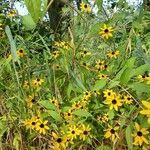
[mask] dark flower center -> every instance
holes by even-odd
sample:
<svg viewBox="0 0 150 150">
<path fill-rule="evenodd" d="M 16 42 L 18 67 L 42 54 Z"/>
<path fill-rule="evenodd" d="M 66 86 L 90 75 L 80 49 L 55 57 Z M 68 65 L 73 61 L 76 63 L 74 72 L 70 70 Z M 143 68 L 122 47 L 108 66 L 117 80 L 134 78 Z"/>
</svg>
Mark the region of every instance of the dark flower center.
<svg viewBox="0 0 150 150">
<path fill-rule="evenodd" d="M 75 131 L 74 130 L 70 133 L 75 134 Z"/>
<path fill-rule="evenodd" d="M 128 96 L 127 100 L 131 100 L 130 96 L 129 98 Z"/>
<path fill-rule="evenodd" d="M 37 123 L 33 122 L 32 121 L 32 125 L 35 125 Z"/>
<path fill-rule="evenodd" d="M 71 116 L 70 112 L 69 114 L 68 112 L 68 116 Z"/>
<path fill-rule="evenodd" d="M 84 54 L 87 54 L 87 51 L 84 51 Z"/>
<path fill-rule="evenodd" d="M 111 134 L 114 134 L 116 132 L 114 131 L 116 130 L 112 129 L 110 130 Z"/>
<path fill-rule="evenodd" d="M 108 66 L 106 65 L 104 65 L 105 70 Z"/>
<path fill-rule="evenodd" d="M 110 31 L 107 29 L 105 29 L 104 32 L 107 33 Z"/>
<path fill-rule="evenodd" d="M 116 52 L 112 52 L 112 55 L 116 54 L 114 53 Z"/>
<path fill-rule="evenodd" d="M 55 55 L 56 55 L 56 52 L 52 53 Z"/>
<path fill-rule="evenodd" d="M 85 94 L 88 95 L 89 95 L 87 91 Z"/>
<path fill-rule="evenodd" d="M 111 94 L 109 91 L 108 93 L 109 97 Z"/>
<path fill-rule="evenodd" d="M 60 139 L 59 137 L 57 140 L 58 143 L 61 143 L 62 141 L 61 137 Z"/>
<path fill-rule="evenodd" d="M 87 8 L 88 7 L 86 3 L 84 6 L 84 8 Z"/>
<path fill-rule="evenodd" d="M 40 128 L 44 128 L 44 124 L 42 122 L 40 125 Z"/>
<path fill-rule="evenodd" d="M 139 131 L 138 130 L 137 135 L 141 137 L 143 135 L 141 131 Z"/>
<path fill-rule="evenodd" d="M 35 99 L 30 100 L 32 101 L 33 104 L 35 101 Z"/>
<path fill-rule="evenodd" d="M 86 66 L 86 63 L 84 61 L 83 65 Z"/>
<path fill-rule="evenodd" d="M 38 83 L 40 80 L 38 77 L 37 79 Z"/>
<path fill-rule="evenodd" d="M 112 100 L 112 104 L 116 104 L 118 102 L 115 100 L 116 99 Z"/>
<path fill-rule="evenodd" d="M 20 53 L 24 53 L 23 52 L 22 48 L 21 50 L 19 50 Z"/>
<path fill-rule="evenodd" d="M 84 135 L 88 135 L 88 131 L 85 130 L 83 133 Z"/>
</svg>

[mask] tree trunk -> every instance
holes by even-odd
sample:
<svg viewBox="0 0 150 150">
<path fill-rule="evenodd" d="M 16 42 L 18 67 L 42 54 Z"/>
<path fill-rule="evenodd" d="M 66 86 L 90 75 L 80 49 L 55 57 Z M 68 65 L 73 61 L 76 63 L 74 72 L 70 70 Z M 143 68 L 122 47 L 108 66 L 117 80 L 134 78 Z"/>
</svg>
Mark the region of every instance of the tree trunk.
<svg viewBox="0 0 150 150">
<path fill-rule="evenodd" d="M 63 19 L 62 8 L 64 7 L 65 3 L 63 1 L 59 0 L 54 0 L 49 9 L 48 12 L 50 20 L 50 26 L 51 28 L 54 32 L 55 33 L 61 34 L 61 27 Z M 50 3 L 50 0 L 49 1 Z"/>
</svg>

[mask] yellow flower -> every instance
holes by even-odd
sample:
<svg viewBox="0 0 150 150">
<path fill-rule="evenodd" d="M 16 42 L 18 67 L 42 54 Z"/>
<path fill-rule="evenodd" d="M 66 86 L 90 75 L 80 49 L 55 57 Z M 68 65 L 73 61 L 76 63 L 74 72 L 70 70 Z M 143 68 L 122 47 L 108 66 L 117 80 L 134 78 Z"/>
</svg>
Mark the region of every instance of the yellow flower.
<svg viewBox="0 0 150 150">
<path fill-rule="evenodd" d="M 66 42 L 62 41 L 61 43 L 61 47 L 65 49 L 68 49 L 69 48 L 69 44 Z"/>
<path fill-rule="evenodd" d="M 67 42 L 63 41 L 58 41 L 60 42 L 55 42 L 54 46 L 55 45 L 57 47 L 67 49 L 69 48 L 69 44 Z"/>
<path fill-rule="evenodd" d="M 124 100 L 122 101 L 126 103 L 124 104 L 132 104 L 133 103 L 133 99 L 132 96 L 126 95 L 127 96 L 123 96 L 122 100 Z"/>
<path fill-rule="evenodd" d="M 68 130 L 67 135 L 71 140 L 76 139 L 79 134 L 80 136 L 81 131 L 74 125 L 71 125 Z"/>
<path fill-rule="evenodd" d="M 80 55 L 83 57 L 92 55 L 91 54 L 91 52 L 89 52 L 86 50 L 82 51 L 81 50 Z"/>
<path fill-rule="evenodd" d="M 103 91 L 104 97 L 108 98 L 112 98 L 111 97 L 116 95 L 116 94 L 113 90 L 105 89 L 107 90 Z"/>
<path fill-rule="evenodd" d="M 71 121 L 73 119 L 73 115 L 70 109 L 68 112 L 64 112 L 63 115 L 64 115 L 64 119 L 67 121 Z"/>
<path fill-rule="evenodd" d="M 27 129 L 35 129 L 37 123 L 39 119 L 37 118 L 39 117 L 34 116 L 36 117 L 32 117 L 31 119 L 28 119 L 24 121 L 24 125 L 25 125 Z"/>
<path fill-rule="evenodd" d="M 108 38 L 113 36 L 112 33 L 113 30 L 112 27 L 107 27 L 107 25 L 105 23 L 103 28 L 101 28 L 101 31 L 99 33 L 102 37 L 108 39 Z"/>
<path fill-rule="evenodd" d="M 44 121 L 39 120 L 39 122 L 37 122 L 36 126 L 36 130 L 39 131 L 40 134 L 46 134 L 46 130 L 49 130 L 49 127 L 47 125 L 48 121 L 47 120 L 43 122 Z"/>
<path fill-rule="evenodd" d="M 60 52 L 56 50 L 54 52 L 53 50 L 52 56 L 56 59 L 60 54 Z"/>
<path fill-rule="evenodd" d="M 38 78 L 33 80 L 32 79 L 32 84 L 34 87 L 38 87 L 41 86 L 44 81 L 43 79 Z"/>
<path fill-rule="evenodd" d="M 98 75 L 99 79 L 107 79 L 108 76 L 105 74 L 100 73 L 102 74 Z"/>
<path fill-rule="evenodd" d="M 142 82 L 145 81 L 146 77 L 145 75 L 138 75 L 137 79 Z"/>
<path fill-rule="evenodd" d="M 108 120 L 108 114 L 103 114 L 105 115 L 98 116 L 97 119 L 98 122 L 101 123 L 103 122 L 104 123 L 108 122 L 109 118 Z"/>
<path fill-rule="evenodd" d="M 119 136 L 117 132 L 116 132 L 119 128 L 119 126 L 113 127 L 109 125 L 108 126 L 109 128 L 103 131 L 107 132 L 104 134 L 105 139 L 106 138 L 109 138 L 113 141 L 118 138 L 119 138 Z"/>
<path fill-rule="evenodd" d="M 13 17 L 17 15 L 17 14 L 16 10 L 10 10 L 7 15 L 9 17 Z"/>
<path fill-rule="evenodd" d="M 84 141 L 89 137 L 91 137 L 90 130 L 91 132 L 91 129 L 88 124 L 86 127 L 84 124 L 82 124 L 79 126 L 80 132 L 81 130 L 79 137 L 80 139 Z"/>
<path fill-rule="evenodd" d="M 148 75 L 147 73 L 143 75 L 139 75 L 137 78 L 139 81 L 144 82 L 147 84 L 150 84 L 150 72 Z"/>
<path fill-rule="evenodd" d="M 105 103 L 105 104 L 110 105 L 109 109 L 110 107 L 110 110 L 115 109 L 117 112 L 118 110 L 118 109 L 121 105 L 122 107 L 122 102 L 120 98 L 121 97 L 117 95 L 115 96 L 111 96 L 113 97 L 106 98 Z"/>
<path fill-rule="evenodd" d="M 150 84 L 150 72 L 148 75 L 147 73 L 145 80 L 147 84 Z"/>
<path fill-rule="evenodd" d="M 36 102 L 35 96 L 33 94 L 32 96 L 28 96 L 27 101 L 27 106 L 30 108 L 34 107 L 33 106 Z"/>
<path fill-rule="evenodd" d="M 94 90 L 93 92 L 95 96 L 96 96 L 100 95 L 100 92 L 98 90 Z"/>
<path fill-rule="evenodd" d="M 106 55 L 110 58 L 115 58 L 116 59 L 118 57 L 119 53 L 119 51 L 111 51 Z"/>
<path fill-rule="evenodd" d="M 139 112 L 142 114 L 147 116 L 148 118 L 148 122 L 150 125 L 150 102 L 144 101 L 142 101 L 142 103 L 146 109 L 144 109 L 141 111 Z"/>
<path fill-rule="evenodd" d="M 59 108 L 60 103 L 59 102 L 54 96 L 53 98 L 49 100 L 50 102 L 58 108 Z"/>
<path fill-rule="evenodd" d="M 50 148 L 53 150 L 65 150 L 66 149 L 66 145 L 65 142 L 66 144 L 66 139 L 60 135 L 59 135 L 54 132 L 52 132 L 52 138 L 49 142 L 50 144 Z"/>
<path fill-rule="evenodd" d="M 149 132 L 149 130 L 148 132 L 146 128 L 141 128 L 138 123 L 135 123 L 135 127 L 136 131 L 132 136 L 134 137 L 134 141 L 133 144 L 142 146 L 143 143 L 148 144 L 149 144 L 148 140 L 143 136 L 145 136 L 150 133 Z"/>
<path fill-rule="evenodd" d="M 74 102 L 72 106 L 71 110 L 77 110 L 82 108 L 83 106 L 84 108 L 85 103 L 80 103 L 83 101 L 78 101 L 80 102 Z"/>
<path fill-rule="evenodd" d="M 104 70 L 104 61 L 98 60 L 97 59 L 95 67 L 100 70 Z"/>
<path fill-rule="evenodd" d="M 85 90 L 84 95 L 83 97 L 87 99 L 89 99 L 91 96 L 91 92 L 90 91 L 86 91 Z"/>
<path fill-rule="evenodd" d="M 28 89 L 29 89 L 29 82 L 27 81 L 25 81 L 23 87 L 23 88 Z"/>
<path fill-rule="evenodd" d="M 24 49 L 20 48 L 22 49 L 18 49 L 17 52 L 17 56 L 22 58 L 23 57 L 26 55 Z"/>
<path fill-rule="evenodd" d="M 81 62 L 81 66 L 82 66 L 88 70 L 89 70 L 90 64 L 85 62 Z"/>
<path fill-rule="evenodd" d="M 54 64 L 53 67 L 55 70 L 60 70 L 61 68 L 62 67 L 58 64 Z"/>
<path fill-rule="evenodd" d="M 81 3 L 80 5 L 81 11 L 86 12 L 88 12 L 88 14 L 91 10 L 90 6 L 88 5 L 90 4 L 85 3 Z"/>
</svg>

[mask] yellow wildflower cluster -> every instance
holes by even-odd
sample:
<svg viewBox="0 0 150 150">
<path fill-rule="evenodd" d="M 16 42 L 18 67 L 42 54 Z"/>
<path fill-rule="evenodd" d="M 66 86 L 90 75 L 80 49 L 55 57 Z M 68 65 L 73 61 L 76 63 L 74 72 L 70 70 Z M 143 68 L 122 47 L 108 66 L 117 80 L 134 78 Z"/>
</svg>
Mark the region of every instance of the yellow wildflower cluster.
<svg viewBox="0 0 150 150">
<path fill-rule="evenodd" d="M 53 150 L 64 150 L 72 144 L 74 144 L 74 139 L 75 141 L 78 137 L 81 140 L 85 141 L 86 140 L 92 137 L 91 132 L 90 134 L 91 130 L 91 129 L 89 125 L 86 125 L 82 123 L 83 124 L 76 125 L 72 125 L 68 124 L 67 127 L 68 128 L 59 132 L 61 133 L 56 132 L 52 132 L 51 137 L 52 137 L 50 141 L 49 140 L 50 148 Z"/>
<path fill-rule="evenodd" d="M 38 118 L 40 117 L 33 117 L 30 119 L 28 119 L 24 121 L 24 125 L 25 125 L 27 129 L 30 129 L 38 131 L 40 134 L 46 134 L 46 131 L 50 129 L 49 128 L 47 125 L 48 121 L 47 120 L 43 121 L 40 119 Z"/>
<path fill-rule="evenodd" d="M 97 60 L 96 63 L 95 68 L 96 66 L 97 71 L 101 71 L 106 70 L 108 69 L 108 65 L 104 62 L 106 61 Z"/>
<path fill-rule="evenodd" d="M 69 44 L 68 43 L 64 41 L 61 41 L 57 42 L 57 40 L 54 44 L 56 47 L 61 48 L 68 49 L 69 48 Z"/>
<path fill-rule="evenodd" d="M 150 73 L 142 75 L 140 75 L 137 77 L 140 82 L 145 82 L 146 84 L 150 84 Z"/>
</svg>

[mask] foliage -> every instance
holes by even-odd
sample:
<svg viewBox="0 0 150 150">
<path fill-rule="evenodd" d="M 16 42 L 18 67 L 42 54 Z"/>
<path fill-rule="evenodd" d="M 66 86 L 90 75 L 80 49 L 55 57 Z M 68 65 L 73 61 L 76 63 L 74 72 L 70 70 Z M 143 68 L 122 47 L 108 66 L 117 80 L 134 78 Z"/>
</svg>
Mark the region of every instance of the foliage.
<svg viewBox="0 0 150 150">
<path fill-rule="evenodd" d="M 149 26 L 149 13 L 147 3 L 142 4 L 136 8 L 129 6 L 127 2 L 120 0 L 112 5 L 105 7 L 102 0 L 96 0 L 93 5 L 84 0 L 81 4 L 81 8 L 77 9 L 74 3 L 70 1 L 62 8 L 62 15 L 69 15 L 69 19 L 62 21 L 61 27 L 64 31 L 62 35 L 56 35 L 57 31 L 53 31 L 51 27 L 48 19 L 43 19 L 48 9 L 47 0 L 42 1 L 38 0 L 33 4 L 33 0 L 24 0 L 29 12 L 28 16 L 21 16 L 17 14 L 17 10 L 12 10 L 9 6 L 8 2 L 4 2 L 0 7 L 0 72 L 0 137 L 0 144 L 3 149 L 53 149 L 57 150 L 72 149 L 110 150 L 127 149 L 146 149 L 150 149 L 150 73 L 150 67 Z M 94 12 L 97 7 L 98 11 Z"/>
</svg>

